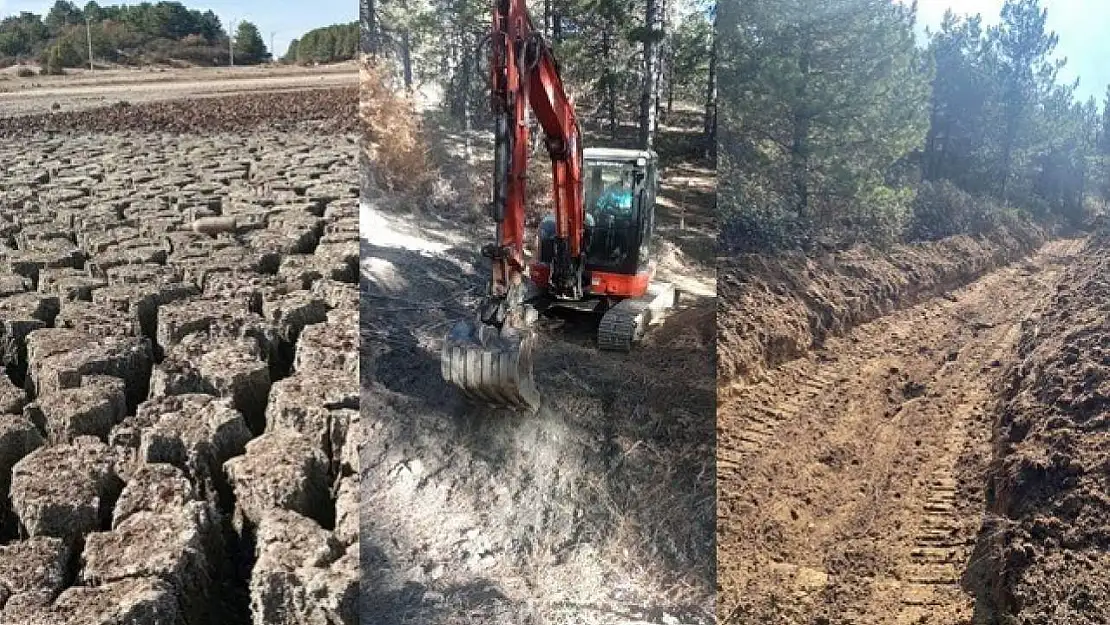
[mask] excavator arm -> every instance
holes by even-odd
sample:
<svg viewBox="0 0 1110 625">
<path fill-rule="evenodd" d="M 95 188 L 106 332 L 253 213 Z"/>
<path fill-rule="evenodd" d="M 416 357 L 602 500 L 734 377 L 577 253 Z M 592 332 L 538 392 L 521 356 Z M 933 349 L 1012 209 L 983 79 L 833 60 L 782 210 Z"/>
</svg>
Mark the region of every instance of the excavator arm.
<svg viewBox="0 0 1110 625">
<path fill-rule="evenodd" d="M 495 263 L 493 279 L 496 294 L 505 291 L 525 270 L 523 259 L 526 178 L 528 165 L 529 130 L 526 120 L 528 109 L 532 111 L 544 133 L 546 147 L 551 159 L 556 230 L 551 289 L 554 296 L 577 300 L 582 294 L 583 244 L 582 148 L 579 128 L 573 105 L 565 91 L 557 63 L 550 48 L 535 28 L 523 0 L 495 0 L 491 42 L 492 106 L 495 119 L 495 166 L 493 216 L 498 225 L 497 240 L 506 257 L 503 264 Z"/>
<path fill-rule="evenodd" d="M 579 127 L 570 98 L 566 94 L 555 57 L 533 23 L 523 0 L 494 0 L 491 38 L 491 103 L 495 120 L 494 188 L 490 214 L 496 224 L 495 242 L 484 246 L 481 253 L 491 260 L 492 271 L 486 296 L 475 320 L 456 323 L 445 339 L 442 356 L 442 372 L 445 379 L 471 397 L 493 404 L 537 410 L 541 401 L 532 376 L 532 357 L 536 338 L 531 326 L 537 313 L 525 301 L 527 270 L 524 253 L 526 184 L 529 153 L 528 110 L 532 111 L 543 131 L 552 166 L 556 231 L 548 292 L 556 298 L 579 299 L 583 294 L 584 267 L 584 216 L 582 178 L 583 155 Z"/>
</svg>

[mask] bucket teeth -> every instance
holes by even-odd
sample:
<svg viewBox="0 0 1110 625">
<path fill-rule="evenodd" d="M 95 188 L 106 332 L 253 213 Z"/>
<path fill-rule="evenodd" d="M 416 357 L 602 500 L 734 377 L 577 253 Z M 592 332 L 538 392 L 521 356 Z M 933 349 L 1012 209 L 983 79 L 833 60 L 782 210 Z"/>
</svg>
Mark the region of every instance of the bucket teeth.
<svg viewBox="0 0 1110 625">
<path fill-rule="evenodd" d="M 535 412 L 540 406 L 540 397 L 533 380 L 532 352 L 536 338 L 532 331 L 498 330 L 494 327 L 464 321 L 457 324 L 448 334 L 443 346 L 441 368 L 444 379 L 454 385 L 466 396 L 475 401 L 501 407 L 510 407 Z"/>
</svg>

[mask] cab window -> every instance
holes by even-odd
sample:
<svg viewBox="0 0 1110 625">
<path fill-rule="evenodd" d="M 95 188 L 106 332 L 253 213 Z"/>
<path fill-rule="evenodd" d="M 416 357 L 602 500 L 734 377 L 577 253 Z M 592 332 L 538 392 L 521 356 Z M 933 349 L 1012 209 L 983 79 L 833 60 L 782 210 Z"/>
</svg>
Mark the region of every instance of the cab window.
<svg viewBox="0 0 1110 625">
<path fill-rule="evenodd" d="M 634 166 L 628 163 L 592 161 L 586 164 L 585 212 L 591 217 L 592 225 L 587 258 L 589 264 L 612 271 L 624 271 L 627 265 L 637 256 L 638 248 L 637 242 L 641 225 L 636 208 Z"/>
</svg>

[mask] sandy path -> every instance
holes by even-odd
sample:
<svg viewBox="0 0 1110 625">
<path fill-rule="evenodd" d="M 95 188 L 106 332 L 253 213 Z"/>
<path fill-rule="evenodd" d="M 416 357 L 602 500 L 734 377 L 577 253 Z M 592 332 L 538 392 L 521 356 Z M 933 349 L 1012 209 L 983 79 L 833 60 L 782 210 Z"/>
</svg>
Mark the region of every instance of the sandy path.
<svg viewBox="0 0 1110 625">
<path fill-rule="evenodd" d="M 440 178 L 456 190 L 408 202 L 364 192 L 362 212 L 361 413 L 370 433 L 362 454 L 361 542 L 364 614 L 373 622 L 394 625 L 501 625 L 707 625 L 713 620 L 713 434 L 715 407 L 713 364 L 715 292 L 712 172 L 699 163 L 669 162 L 662 180 L 657 249 L 661 278 L 674 281 L 683 292 L 679 310 L 629 355 L 596 349 L 596 320 L 582 315 L 553 315 L 539 320 L 535 372 L 544 401 L 538 414 L 526 416 L 467 403 L 441 381 L 439 354 L 443 336 L 453 322 L 472 315 L 487 278 L 488 264 L 477 252 L 494 234 L 480 207 L 493 162 L 488 134 L 473 136 L 473 158 L 467 159 L 461 134 L 433 112 L 426 119 L 433 159 L 441 165 Z"/>
<path fill-rule="evenodd" d="M 991 411 L 997 381 L 1019 335 L 1022 319 L 1051 288 L 1063 265 L 1081 250 L 1081 241 L 1058 241 L 1048 244 L 1028 262 L 1004 268 L 964 288 L 857 328 L 845 338 L 829 340 L 823 350 L 774 370 L 765 383 L 733 386 L 718 399 L 718 520 L 719 612 L 726 623 L 960 623 L 970 616 L 973 600 L 957 586 L 980 524 L 986 468 L 990 459 Z"/>
</svg>

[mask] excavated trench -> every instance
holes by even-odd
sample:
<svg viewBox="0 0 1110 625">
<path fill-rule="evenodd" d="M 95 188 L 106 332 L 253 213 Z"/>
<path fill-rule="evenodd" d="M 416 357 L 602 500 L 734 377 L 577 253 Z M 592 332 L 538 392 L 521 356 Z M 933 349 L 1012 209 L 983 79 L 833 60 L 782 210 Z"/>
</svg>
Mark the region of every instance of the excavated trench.
<svg viewBox="0 0 1110 625">
<path fill-rule="evenodd" d="M 846 264 L 786 264 L 743 278 L 765 286 L 745 299 L 735 290 L 722 323 L 729 332 L 749 321 L 736 318 L 757 301 L 761 309 L 748 311 L 766 322 L 762 334 L 745 338 L 734 332 L 726 366 L 733 379 L 718 389 L 718 513 L 719 621 L 723 623 L 995 623 L 984 616 L 986 588 L 998 588 L 998 578 L 983 574 L 980 532 L 993 537 L 986 503 L 997 497 L 997 451 L 1005 446 L 995 439 L 998 398 L 1010 381 L 1008 367 L 1028 340 L 1027 317 L 1066 283 L 1065 268 L 1084 257 L 1082 240 L 1054 240 L 1020 261 L 1029 248 L 988 241 L 973 245 L 958 242 L 923 245 L 896 262 L 887 256 L 854 253 Z M 903 275 L 956 276 L 956 281 L 906 282 Z M 722 285 L 736 278 L 722 273 Z"/>
<path fill-rule="evenodd" d="M 0 346 L 7 375 L 0 378 L 0 485 L 4 501 L 0 540 L 0 623 L 291 625 L 305 621 L 353 624 L 357 621 L 358 564 L 357 375 L 357 191 L 353 137 L 336 133 L 343 124 L 305 123 L 292 99 L 274 108 L 285 125 L 279 130 L 261 128 L 272 95 L 151 104 L 63 116 L 3 119 L 3 130 L 51 128 L 0 146 L 0 232 L 11 243 L 0 248 Z M 315 107 L 308 120 L 354 110 L 354 90 L 317 90 L 303 95 Z M 236 231 L 205 235 L 192 230 L 194 218 L 235 217 Z M 166 129 L 188 134 L 151 133 L 166 117 L 188 111 L 186 119 Z"/>
</svg>

